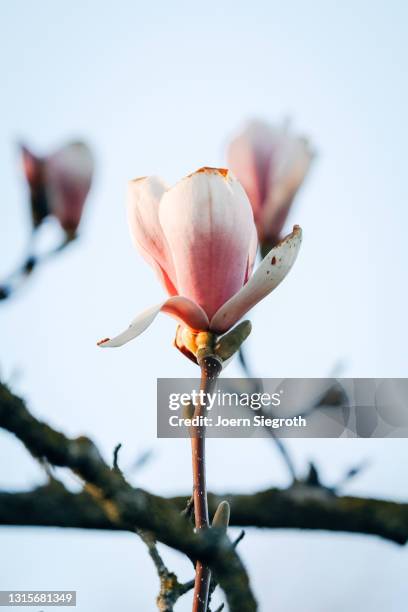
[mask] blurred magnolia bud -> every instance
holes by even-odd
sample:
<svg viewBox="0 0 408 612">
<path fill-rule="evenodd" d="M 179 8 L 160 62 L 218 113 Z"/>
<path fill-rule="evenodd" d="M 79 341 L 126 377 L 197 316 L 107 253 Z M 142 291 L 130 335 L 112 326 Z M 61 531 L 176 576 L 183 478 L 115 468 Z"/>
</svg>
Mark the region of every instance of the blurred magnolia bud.
<svg viewBox="0 0 408 612">
<path fill-rule="evenodd" d="M 229 524 L 230 516 L 230 504 L 226 501 L 222 501 L 218 506 L 213 518 L 212 525 L 213 528 L 221 529 L 226 533 Z"/>
<path fill-rule="evenodd" d="M 44 175 L 45 165 L 44 160 L 36 156 L 32 153 L 26 147 L 22 145 L 21 150 L 23 169 L 29 188 L 32 219 L 34 229 L 38 227 L 45 217 L 50 214 L 46 196 Z"/>
<path fill-rule="evenodd" d="M 252 328 L 251 322 L 248 319 L 240 323 L 234 328 L 216 341 L 215 349 L 215 353 L 222 361 L 226 361 L 232 357 L 239 349 L 241 345 L 249 335 Z"/>
<path fill-rule="evenodd" d="M 63 147 L 56 152 L 46 157 L 39 157 L 35 155 L 25 146 L 21 145 L 21 152 L 24 172 L 29 189 L 33 224 L 34 228 L 38 227 L 46 216 L 54 216 L 70 239 L 74 237 L 80 222 L 86 198 L 90 189 L 94 168 L 93 158 L 89 147 L 81 142 L 73 142 Z"/>
<path fill-rule="evenodd" d="M 315 155 L 307 139 L 291 133 L 287 122 L 276 126 L 257 120 L 248 123 L 245 129 L 229 145 L 227 154 L 229 166 L 246 191 L 252 206 L 259 239 L 261 245 L 267 243 L 270 249 L 280 241 L 281 233 L 293 201 L 307 174 L 314 156 Z"/>
</svg>

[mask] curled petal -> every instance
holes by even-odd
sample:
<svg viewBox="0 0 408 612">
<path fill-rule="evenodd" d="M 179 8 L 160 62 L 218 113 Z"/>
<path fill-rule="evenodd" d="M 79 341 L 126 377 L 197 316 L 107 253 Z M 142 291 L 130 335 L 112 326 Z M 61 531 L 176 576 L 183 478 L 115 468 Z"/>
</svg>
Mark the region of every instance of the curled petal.
<svg viewBox="0 0 408 612">
<path fill-rule="evenodd" d="M 222 333 L 229 329 L 254 306 L 278 286 L 288 273 L 295 261 L 301 244 L 302 234 L 300 226 L 294 226 L 293 232 L 284 239 L 275 247 L 268 254 L 261 263 L 254 274 L 248 281 L 245 286 L 217 311 L 210 322 L 210 330 Z"/>
<path fill-rule="evenodd" d="M 150 176 L 129 181 L 127 201 L 128 220 L 132 239 L 136 247 L 143 257 L 155 270 L 169 295 L 176 295 L 174 265 L 168 245 L 159 221 L 158 211 L 160 200 L 167 188 L 166 183 L 158 177 Z"/>
<path fill-rule="evenodd" d="M 98 345 L 102 347 L 118 347 L 123 345 L 135 338 L 145 331 L 153 322 L 159 312 L 164 312 L 172 316 L 182 323 L 194 330 L 204 330 L 208 329 L 209 323 L 208 319 L 204 311 L 197 305 L 189 299 L 179 296 L 174 296 L 159 304 L 149 308 L 136 317 L 127 329 L 112 339 L 106 338 L 98 342 Z"/>
</svg>

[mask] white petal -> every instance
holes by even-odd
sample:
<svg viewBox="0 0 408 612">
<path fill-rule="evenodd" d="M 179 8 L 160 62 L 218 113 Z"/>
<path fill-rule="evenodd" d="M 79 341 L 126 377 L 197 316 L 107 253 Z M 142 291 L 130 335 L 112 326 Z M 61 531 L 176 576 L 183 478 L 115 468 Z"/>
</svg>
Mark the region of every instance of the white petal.
<svg viewBox="0 0 408 612">
<path fill-rule="evenodd" d="M 251 277 L 255 262 L 258 248 L 258 237 L 257 230 L 254 224 L 253 228 L 251 241 L 249 246 L 248 265 L 247 273 L 246 277 L 245 282 Z"/>
<path fill-rule="evenodd" d="M 243 288 L 222 306 L 215 314 L 211 320 L 210 325 L 211 330 L 222 333 L 229 329 L 254 306 L 278 286 L 288 273 L 295 261 L 301 244 L 302 234 L 300 226 L 294 226 L 293 232 L 272 249 L 260 264 L 256 271 Z"/>
<path fill-rule="evenodd" d="M 94 169 L 94 162 L 92 153 L 89 147 L 84 142 L 73 142 L 66 145 L 52 155 L 47 158 L 46 163 L 46 172 L 53 170 L 60 172 L 67 176 L 73 180 L 81 180 L 90 183 Z"/>
<path fill-rule="evenodd" d="M 209 324 L 208 319 L 204 311 L 197 305 L 189 299 L 180 296 L 176 296 L 167 299 L 159 304 L 149 308 L 135 318 L 127 329 L 112 339 L 106 338 L 98 342 L 98 345 L 102 347 L 118 347 L 123 345 L 135 338 L 145 331 L 153 322 L 156 317 L 161 311 L 170 315 L 191 328 L 198 331 L 208 329 Z"/>
</svg>

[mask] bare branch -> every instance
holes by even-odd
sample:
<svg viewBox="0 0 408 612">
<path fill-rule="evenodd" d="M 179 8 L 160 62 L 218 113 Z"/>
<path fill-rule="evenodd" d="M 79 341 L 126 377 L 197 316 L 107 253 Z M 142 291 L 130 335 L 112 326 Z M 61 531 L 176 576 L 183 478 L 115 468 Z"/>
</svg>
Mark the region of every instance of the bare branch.
<svg viewBox="0 0 408 612">
<path fill-rule="evenodd" d="M 165 499 L 131 487 L 120 473 L 110 468 L 103 460 L 94 444 L 87 438 L 70 439 L 34 418 L 25 407 L 24 402 L 0 383 L 0 426 L 15 434 L 26 446 L 35 457 L 44 458 L 52 465 L 68 467 L 87 484 L 80 493 L 71 493 L 59 482 L 53 479 L 46 485 L 29 492 L 0 492 L 0 525 L 54 526 L 93 529 L 134 531 L 138 529 L 152 532 L 157 540 L 184 553 L 191 559 L 201 559 L 211 567 L 218 582 L 225 592 L 231 610 L 250 611 L 257 609 L 250 589 L 246 572 L 234 550 L 234 545 L 213 530 L 194 535 L 190 523 L 180 514 L 186 507 L 187 495 Z M 285 490 L 272 488 L 252 494 L 209 494 L 209 510 L 212 515 L 221 501 L 228 500 L 231 510 L 230 525 L 246 527 L 318 529 L 375 535 L 400 544 L 405 544 L 408 539 L 408 504 L 381 500 L 336 495 L 333 490 L 308 482 L 297 482 Z"/>
<path fill-rule="evenodd" d="M 142 530 L 137 530 L 138 534 L 147 547 L 150 556 L 156 568 L 160 582 L 160 590 L 156 601 L 159 612 L 173 612 L 174 605 L 180 597 L 193 588 L 196 581 L 192 580 L 186 583 L 179 583 L 177 577 L 173 572 L 169 571 L 162 558 L 159 552 L 153 535 Z"/>
<path fill-rule="evenodd" d="M 297 478 L 295 466 L 291 456 L 285 444 L 281 438 L 277 437 L 275 430 L 270 427 L 265 427 L 267 431 L 277 448 L 286 466 L 292 481 L 296 481 Z M 247 378 L 253 382 L 254 382 L 254 392 L 263 392 L 263 385 L 261 379 L 256 379 L 253 375 L 248 362 L 246 358 L 243 346 L 240 346 L 238 353 L 239 361 Z M 261 407 L 258 412 L 260 416 L 268 417 L 269 415 Z"/>
<path fill-rule="evenodd" d="M 118 443 L 115 447 L 113 453 L 113 470 L 121 473 L 118 462 L 119 456 L 119 452 L 122 446 L 122 443 Z"/>
<path fill-rule="evenodd" d="M 243 539 L 245 536 L 245 531 L 243 530 L 241 530 L 238 536 L 233 542 L 233 546 L 236 548 Z"/>
<path fill-rule="evenodd" d="M 226 537 L 212 530 L 194 533 L 188 523 L 180 514 L 174 504 L 166 500 L 130 486 L 120 474 L 110 468 L 104 461 L 92 441 L 84 437 L 70 439 L 34 417 L 28 412 L 22 399 L 13 394 L 5 385 L 0 383 L 0 426 L 14 434 L 23 442 L 32 455 L 39 458 L 44 457 L 53 465 L 68 467 L 86 483 L 86 489 L 82 495 L 88 494 L 99 506 L 106 519 L 110 520 L 115 527 L 133 531 L 137 528 L 152 532 L 158 540 L 184 553 L 191 558 L 200 559 L 211 568 L 225 593 L 231 611 L 252 612 L 256 609 L 256 604 L 245 569 L 231 544 Z M 59 510 L 61 521 L 67 509 L 63 505 Z"/>
<path fill-rule="evenodd" d="M 272 488 L 252 494 L 225 494 L 216 495 L 209 493 L 209 512 L 214 513 L 221 500 L 228 500 L 231 507 L 230 526 L 288 529 L 322 530 L 374 535 L 402 545 L 408 541 L 408 504 L 376 499 L 334 495 L 324 489 L 302 485 L 298 485 L 287 489 Z M 63 486 L 54 481 L 48 485 L 29 492 L 0 492 L 0 525 L 41 526 L 54 526 L 68 528 L 80 528 L 98 530 L 122 530 L 133 531 L 133 527 L 120 520 L 113 521 L 101 507 L 99 503 L 86 491 L 76 494 L 68 492 Z M 185 507 L 185 495 L 168 500 L 180 510 Z"/>
</svg>

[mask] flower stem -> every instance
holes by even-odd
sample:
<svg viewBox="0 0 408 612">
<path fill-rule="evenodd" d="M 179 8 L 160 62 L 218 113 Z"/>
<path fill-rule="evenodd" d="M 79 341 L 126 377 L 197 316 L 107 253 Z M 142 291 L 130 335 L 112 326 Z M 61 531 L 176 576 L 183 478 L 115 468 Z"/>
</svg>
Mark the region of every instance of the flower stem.
<svg viewBox="0 0 408 612">
<path fill-rule="evenodd" d="M 192 428 L 191 437 L 193 480 L 193 490 L 195 525 L 197 530 L 209 528 L 209 522 L 205 467 L 205 425 L 199 425 Z M 211 574 L 210 569 L 197 560 L 192 612 L 207 612 L 208 597 Z M 206 394 L 212 392 L 215 387 L 217 378 L 222 368 L 220 361 L 212 355 L 206 355 L 199 362 L 201 369 L 201 383 L 200 390 Z M 205 416 L 207 400 L 205 399 L 203 406 L 200 402 L 195 409 L 193 417 Z"/>
</svg>

